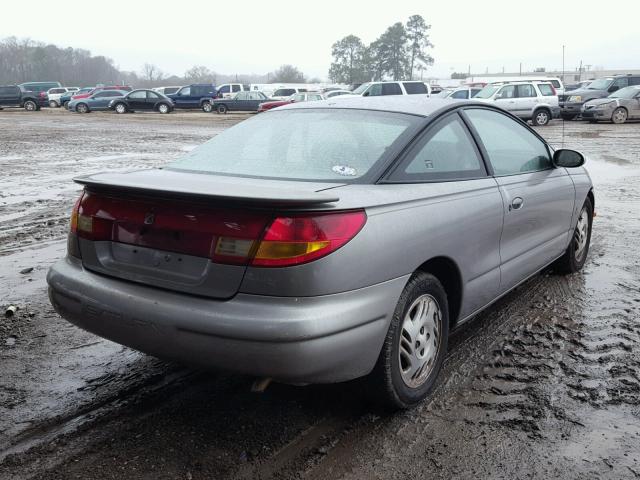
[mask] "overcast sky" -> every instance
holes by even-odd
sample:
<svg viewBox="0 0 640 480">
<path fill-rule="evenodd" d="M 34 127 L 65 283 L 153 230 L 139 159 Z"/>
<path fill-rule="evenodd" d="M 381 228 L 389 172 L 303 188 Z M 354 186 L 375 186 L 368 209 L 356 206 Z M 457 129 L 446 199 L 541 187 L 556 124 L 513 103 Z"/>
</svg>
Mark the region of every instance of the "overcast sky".
<svg viewBox="0 0 640 480">
<path fill-rule="evenodd" d="M 518 71 L 520 61 L 526 71 L 541 66 L 558 70 L 562 65 L 562 44 L 566 45 L 566 70 L 575 70 L 579 63 L 607 68 L 640 68 L 640 0 L 621 0 L 613 2 L 587 0 L 477 1 L 372 0 L 365 2 L 323 0 L 318 2 L 220 1 L 191 0 L 184 2 L 133 0 L 129 2 L 75 3 L 71 9 L 49 1 L 31 0 L 27 7 L 20 1 L 3 1 L 0 37 L 15 35 L 58 45 L 89 49 L 93 54 L 111 57 L 120 69 L 139 71 L 145 62 L 153 63 L 169 74 L 182 74 L 193 65 L 202 64 L 220 73 L 267 73 L 286 63 L 296 65 L 308 76 L 326 78 L 331 59 L 331 44 L 349 34 L 357 35 L 366 43 L 376 39 L 388 26 L 398 21 L 404 22 L 411 14 L 421 14 L 431 26 L 432 54 L 436 63 L 427 72 L 428 76 L 448 78 L 452 71 L 467 71 L 469 63 L 473 72 L 498 71 Z M 36 13 L 24 21 L 25 8 Z"/>
</svg>

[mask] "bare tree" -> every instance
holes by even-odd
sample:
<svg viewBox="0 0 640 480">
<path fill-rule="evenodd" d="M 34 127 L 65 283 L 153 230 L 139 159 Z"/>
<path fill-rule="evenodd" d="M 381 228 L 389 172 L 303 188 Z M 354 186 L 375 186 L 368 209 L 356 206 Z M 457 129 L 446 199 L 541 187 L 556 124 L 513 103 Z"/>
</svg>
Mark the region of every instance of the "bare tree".
<svg viewBox="0 0 640 480">
<path fill-rule="evenodd" d="M 144 80 L 150 84 L 157 82 L 163 78 L 164 74 L 156 65 L 148 63 L 144 63 L 142 71 L 142 76 L 143 80 Z"/>
</svg>

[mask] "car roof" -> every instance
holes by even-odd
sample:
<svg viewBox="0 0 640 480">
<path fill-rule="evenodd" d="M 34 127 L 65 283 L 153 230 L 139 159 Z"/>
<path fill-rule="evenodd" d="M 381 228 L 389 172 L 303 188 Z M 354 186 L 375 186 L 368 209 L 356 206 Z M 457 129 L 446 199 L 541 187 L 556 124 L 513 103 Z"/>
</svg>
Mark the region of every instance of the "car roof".
<svg viewBox="0 0 640 480">
<path fill-rule="evenodd" d="M 455 100 L 439 98 L 425 98 L 424 96 L 410 95 L 398 95 L 394 96 L 364 97 L 359 96 L 349 97 L 342 96 L 340 100 L 329 99 L 312 102 L 295 103 L 279 108 L 280 111 L 291 109 L 331 108 L 342 109 L 353 109 L 372 110 L 403 113 L 424 116 L 428 116 L 442 109 L 463 103 Z M 468 105 L 475 104 L 483 107 L 487 105 L 480 102 L 467 102 L 463 105 Z"/>
</svg>

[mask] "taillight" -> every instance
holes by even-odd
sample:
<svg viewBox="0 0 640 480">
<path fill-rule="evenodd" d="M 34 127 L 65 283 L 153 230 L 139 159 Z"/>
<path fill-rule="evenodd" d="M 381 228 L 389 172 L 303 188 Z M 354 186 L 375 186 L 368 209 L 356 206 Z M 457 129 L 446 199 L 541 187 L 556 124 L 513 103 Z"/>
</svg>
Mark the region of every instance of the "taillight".
<svg viewBox="0 0 640 480">
<path fill-rule="evenodd" d="M 274 267 L 296 265 L 312 261 L 325 256 L 341 247 L 351 240 L 362 228 L 366 222 L 366 215 L 364 211 L 343 212 L 276 217 L 267 229 L 251 262 L 253 266 Z"/>
<path fill-rule="evenodd" d="M 361 210 L 356 211 L 274 216 L 270 212 L 222 208 L 215 208 L 178 201 L 117 198 L 85 191 L 74 207 L 71 222 L 71 231 L 74 236 L 93 241 L 110 241 L 209 258 L 215 263 L 269 267 L 276 267 L 302 264 L 322 257 L 338 249 L 349 241 L 359 232 L 366 222 L 366 213 Z"/>
<path fill-rule="evenodd" d="M 557 92 L 554 86 L 552 85 L 551 84 L 552 91 L 554 96 L 557 95 Z"/>
</svg>

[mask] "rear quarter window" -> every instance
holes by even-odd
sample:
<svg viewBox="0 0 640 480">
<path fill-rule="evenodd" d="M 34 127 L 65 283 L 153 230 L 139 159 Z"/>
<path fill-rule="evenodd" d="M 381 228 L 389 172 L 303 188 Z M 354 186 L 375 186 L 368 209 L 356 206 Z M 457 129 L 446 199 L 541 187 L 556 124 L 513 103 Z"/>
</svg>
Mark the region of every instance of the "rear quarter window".
<svg viewBox="0 0 640 480">
<path fill-rule="evenodd" d="M 552 87 L 548 84 L 539 84 L 538 87 L 540 91 L 543 96 L 553 96 L 554 94 Z"/>
<path fill-rule="evenodd" d="M 404 82 L 403 85 L 408 95 L 415 94 L 428 94 L 428 90 L 425 84 L 421 82 Z"/>
</svg>

